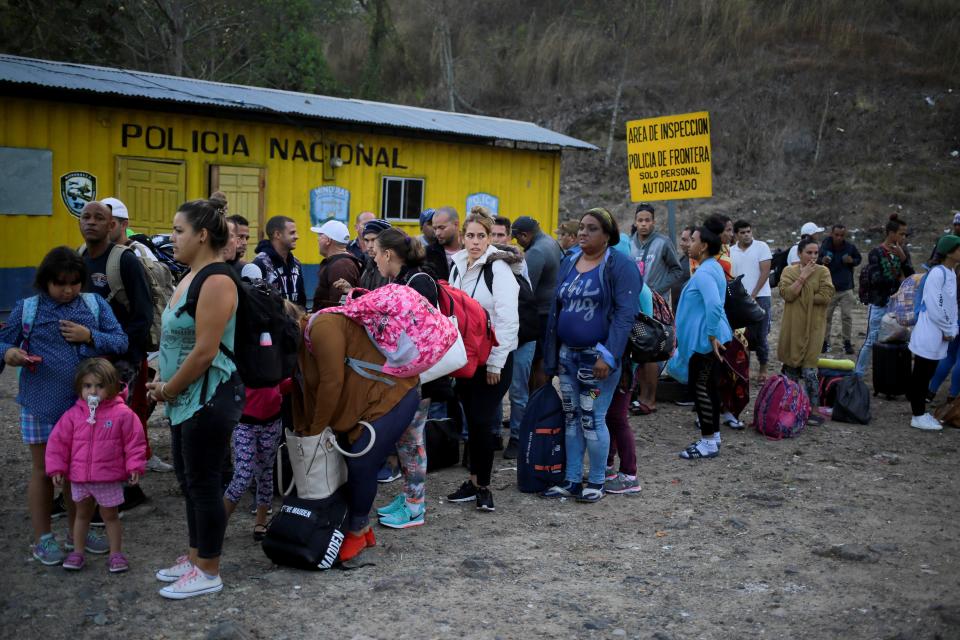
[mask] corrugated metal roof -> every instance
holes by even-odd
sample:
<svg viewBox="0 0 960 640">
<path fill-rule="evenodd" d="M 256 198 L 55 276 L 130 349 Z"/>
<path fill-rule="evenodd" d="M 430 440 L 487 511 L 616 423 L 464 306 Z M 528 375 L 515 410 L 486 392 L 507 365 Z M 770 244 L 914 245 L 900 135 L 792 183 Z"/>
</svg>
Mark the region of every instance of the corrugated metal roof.
<svg viewBox="0 0 960 640">
<path fill-rule="evenodd" d="M 382 127 L 407 129 L 490 140 L 502 140 L 563 147 L 596 150 L 593 145 L 528 122 L 352 99 L 340 98 L 207 81 L 128 70 L 27 58 L 0 54 L 0 82 L 103 94 L 112 94 L 165 102 L 189 103 L 233 110 L 303 117 L 363 124 Z"/>
</svg>

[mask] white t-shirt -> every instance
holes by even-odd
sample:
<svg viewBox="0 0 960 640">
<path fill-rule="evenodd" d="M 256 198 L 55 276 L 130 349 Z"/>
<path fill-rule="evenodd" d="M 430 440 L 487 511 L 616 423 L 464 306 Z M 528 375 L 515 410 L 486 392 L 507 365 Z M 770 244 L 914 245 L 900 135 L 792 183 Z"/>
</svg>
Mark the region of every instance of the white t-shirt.
<svg viewBox="0 0 960 640">
<path fill-rule="evenodd" d="M 789 250 L 787 260 L 787 266 L 800 263 L 798 249 L 798 244 L 793 244 Z"/>
<path fill-rule="evenodd" d="M 772 255 L 769 247 L 765 242 L 754 240 L 746 250 L 741 249 L 739 245 L 735 244 L 730 247 L 730 252 L 733 265 L 732 272 L 734 277 L 743 275 L 743 285 L 748 293 L 752 293 L 758 282 L 760 275 L 760 262 L 772 260 Z M 758 297 L 767 297 L 771 296 L 769 277 L 758 293 Z"/>
</svg>

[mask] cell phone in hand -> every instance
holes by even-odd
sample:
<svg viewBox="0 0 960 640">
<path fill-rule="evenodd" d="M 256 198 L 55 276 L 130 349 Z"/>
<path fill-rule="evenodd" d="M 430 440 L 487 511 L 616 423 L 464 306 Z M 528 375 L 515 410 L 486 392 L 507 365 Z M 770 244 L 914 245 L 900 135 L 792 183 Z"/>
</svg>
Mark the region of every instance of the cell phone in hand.
<svg viewBox="0 0 960 640">
<path fill-rule="evenodd" d="M 25 358 L 27 362 L 26 367 L 31 373 L 36 373 L 37 367 L 42 361 L 42 356 L 36 355 L 30 355 L 28 354 Z"/>
</svg>

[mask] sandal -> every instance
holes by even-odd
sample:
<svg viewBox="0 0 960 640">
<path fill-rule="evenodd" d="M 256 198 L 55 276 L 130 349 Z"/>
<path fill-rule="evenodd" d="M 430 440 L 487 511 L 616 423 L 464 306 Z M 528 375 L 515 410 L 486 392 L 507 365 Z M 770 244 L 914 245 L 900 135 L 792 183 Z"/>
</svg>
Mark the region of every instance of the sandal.
<svg viewBox="0 0 960 640">
<path fill-rule="evenodd" d="M 258 542 L 263 540 L 265 538 L 267 531 L 267 526 L 263 524 L 255 524 L 253 531 L 253 539 Z"/>
<path fill-rule="evenodd" d="M 724 425 L 732 429 L 737 430 L 741 430 L 745 428 L 745 423 L 735 418 L 731 419 L 728 419 L 723 422 Z"/>
<path fill-rule="evenodd" d="M 630 410 L 633 415 L 649 415 L 656 412 L 658 410 L 642 402 L 638 401 L 633 401 L 630 406 Z"/>
</svg>

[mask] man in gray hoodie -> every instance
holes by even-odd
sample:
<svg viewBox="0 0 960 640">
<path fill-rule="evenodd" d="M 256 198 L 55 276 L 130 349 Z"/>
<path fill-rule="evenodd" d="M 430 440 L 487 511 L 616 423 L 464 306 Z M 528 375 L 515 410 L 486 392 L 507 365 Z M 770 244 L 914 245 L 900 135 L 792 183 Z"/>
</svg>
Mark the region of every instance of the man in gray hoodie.
<svg viewBox="0 0 960 640">
<path fill-rule="evenodd" d="M 642 267 L 643 280 L 650 288 L 666 298 L 672 286 L 684 277 L 684 271 L 672 242 L 664 235 L 655 231 L 655 213 L 653 205 L 648 203 L 642 203 L 636 208 L 635 219 L 636 232 L 631 236 L 630 248 L 632 256 Z"/>
<path fill-rule="evenodd" d="M 669 300 L 671 288 L 677 283 L 683 280 L 685 272 L 672 242 L 665 235 L 655 232 L 655 211 L 652 204 L 642 203 L 637 206 L 635 214 L 635 233 L 631 236 L 630 247 L 631 254 L 641 271 L 644 283 L 652 290 Z M 659 371 L 657 363 L 647 363 L 637 368 L 639 396 L 632 404 L 632 411 L 636 414 L 645 415 L 656 411 L 656 393 Z"/>
</svg>

